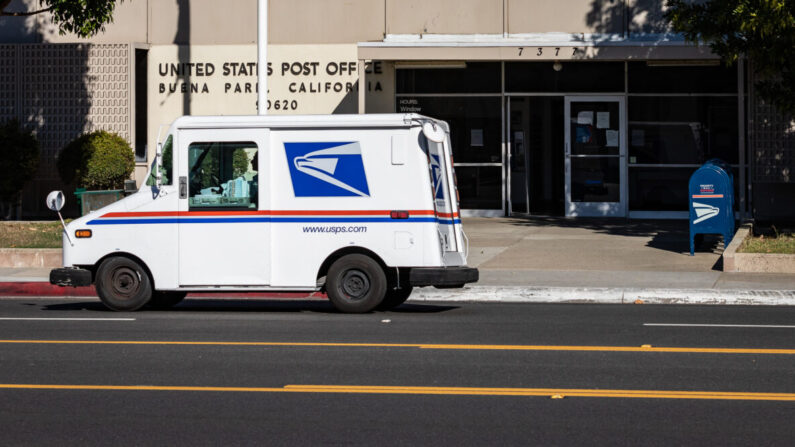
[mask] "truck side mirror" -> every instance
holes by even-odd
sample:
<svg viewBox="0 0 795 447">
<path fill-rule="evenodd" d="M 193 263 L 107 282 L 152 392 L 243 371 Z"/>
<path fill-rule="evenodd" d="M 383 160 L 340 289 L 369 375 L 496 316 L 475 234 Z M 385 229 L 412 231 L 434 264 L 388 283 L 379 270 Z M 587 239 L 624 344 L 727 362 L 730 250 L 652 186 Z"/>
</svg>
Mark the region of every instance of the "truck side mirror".
<svg viewBox="0 0 795 447">
<path fill-rule="evenodd" d="M 64 221 L 61 215 L 60 211 L 65 204 L 65 197 L 62 191 L 53 191 L 48 194 L 46 200 L 46 204 L 49 209 L 58 213 L 58 215 L 64 229 L 64 232 L 71 245 L 74 245 L 69 235 Z"/>
<path fill-rule="evenodd" d="M 65 197 L 62 191 L 53 191 L 48 194 L 46 199 L 46 203 L 48 208 L 53 211 L 58 212 L 62 209 L 65 204 Z"/>
<path fill-rule="evenodd" d="M 161 171 L 162 159 L 162 143 L 158 142 L 156 148 L 156 156 L 154 170 L 155 168 L 156 187 L 159 189 L 162 185 L 162 175 Z"/>
</svg>

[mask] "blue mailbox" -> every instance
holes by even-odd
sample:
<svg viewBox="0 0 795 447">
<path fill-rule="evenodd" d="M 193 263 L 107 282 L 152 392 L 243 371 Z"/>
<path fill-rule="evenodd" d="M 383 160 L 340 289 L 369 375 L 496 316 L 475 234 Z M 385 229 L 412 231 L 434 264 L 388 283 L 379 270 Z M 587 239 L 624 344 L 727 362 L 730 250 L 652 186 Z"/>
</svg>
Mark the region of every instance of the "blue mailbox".
<svg viewBox="0 0 795 447">
<path fill-rule="evenodd" d="M 724 247 L 728 246 L 734 234 L 734 194 L 733 177 L 730 166 L 726 163 L 716 158 L 708 161 L 692 174 L 689 181 L 689 202 L 690 254 L 694 256 L 694 239 L 696 234 L 723 234 Z"/>
</svg>

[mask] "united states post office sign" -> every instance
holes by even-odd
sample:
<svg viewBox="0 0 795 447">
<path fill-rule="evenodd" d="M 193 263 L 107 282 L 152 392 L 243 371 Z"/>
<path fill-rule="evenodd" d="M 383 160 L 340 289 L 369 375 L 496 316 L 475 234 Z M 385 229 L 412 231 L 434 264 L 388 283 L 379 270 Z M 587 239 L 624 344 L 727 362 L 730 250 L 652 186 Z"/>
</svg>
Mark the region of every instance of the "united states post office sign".
<svg viewBox="0 0 795 447">
<path fill-rule="evenodd" d="M 148 85 L 150 102 L 157 110 L 149 110 L 157 115 L 210 114 L 257 114 L 258 70 L 256 45 L 233 45 L 187 46 L 167 45 L 152 47 L 149 52 L 148 69 Z M 355 45 L 334 44 L 330 45 L 268 45 L 268 109 L 270 114 L 301 114 L 356 113 L 358 101 L 358 63 Z M 383 61 L 366 61 L 365 68 L 367 81 L 365 86 L 368 108 L 372 111 L 392 111 L 392 96 L 394 92 L 393 69 Z"/>
</svg>

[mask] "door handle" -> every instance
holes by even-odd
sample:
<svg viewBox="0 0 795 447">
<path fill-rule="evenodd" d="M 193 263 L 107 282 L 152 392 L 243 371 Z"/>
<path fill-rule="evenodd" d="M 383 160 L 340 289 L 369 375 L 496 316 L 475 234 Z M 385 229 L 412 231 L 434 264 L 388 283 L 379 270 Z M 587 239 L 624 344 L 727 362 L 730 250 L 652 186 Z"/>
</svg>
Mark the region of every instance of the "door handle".
<svg viewBox="0 0 795 447">
<path fill-rule="evenodd" d="M 183 199 L 187 198 L 187 177 L 185 176 L 180 176 L 179 179 L 179 199 Z"/>
</svg>

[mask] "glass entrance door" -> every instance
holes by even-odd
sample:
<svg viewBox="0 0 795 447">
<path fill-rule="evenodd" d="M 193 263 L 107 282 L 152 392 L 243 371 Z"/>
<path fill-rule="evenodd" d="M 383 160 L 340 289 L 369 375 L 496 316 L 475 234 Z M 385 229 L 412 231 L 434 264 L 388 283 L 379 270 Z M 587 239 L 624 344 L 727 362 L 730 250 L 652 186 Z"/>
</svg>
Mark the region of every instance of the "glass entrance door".
<svg viewBox="0 0 795 447">
<path fill-rule="evenodd" d="M 561 118 L 564 111 L 564 96 L 508 96 L 508 141 L 510 192 L 509 213 L 548 216 L 564 216 L 564 124 Z"/>
<path fill-rule="evenodd" d="M 627 209 L 626 176 L 626 114 L 625 98 L 617 96 L 566 96 L 565 101 L 565 212 L 566 216 L 617 217 L 626 216 Z"/>
</svg>

